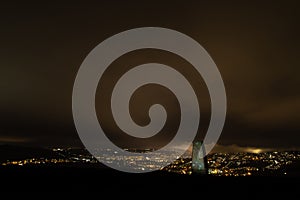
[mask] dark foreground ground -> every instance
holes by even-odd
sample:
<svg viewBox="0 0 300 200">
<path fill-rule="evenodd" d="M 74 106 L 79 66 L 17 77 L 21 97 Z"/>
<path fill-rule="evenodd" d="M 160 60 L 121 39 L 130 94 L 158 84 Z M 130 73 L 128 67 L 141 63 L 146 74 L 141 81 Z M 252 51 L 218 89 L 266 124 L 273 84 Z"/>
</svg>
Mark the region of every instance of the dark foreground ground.
<svg viewBox="0 0 300 200">
<path fill-rule="evenodd" d="M 161 195 L 166 195 L 170 198 L 179 195 L 191 196 L 198 195 L 208 195 L 212 197 L 221 196 L 238 196 L 241 194 L 245 197 L 261 195 L 262 194 L 269 197 L 279 195 L 288 196 L 296 194 L 300 191 L 300 177 L 276 177 L 272 176 L 258 177 L 223 177 L 184 175 L 173 174 L 161 171 L 157 172 L 141 174 L 130 174 L 107 169 L 65 167 L 5 167 L 0 169 L 1 185 L 1 192 L 12 194 L 19 192 L 29 192 L 33 193 L 42 192 L 47 194 L 57 192 L 67 192 L 71 195 L 88 194 L 95 192 L 99 195 L 109 195 L 111 198 L 115 196 L 122 196 L 127 197 L 143 195 L 148 197 L 157 198 Z"/>
</svg>

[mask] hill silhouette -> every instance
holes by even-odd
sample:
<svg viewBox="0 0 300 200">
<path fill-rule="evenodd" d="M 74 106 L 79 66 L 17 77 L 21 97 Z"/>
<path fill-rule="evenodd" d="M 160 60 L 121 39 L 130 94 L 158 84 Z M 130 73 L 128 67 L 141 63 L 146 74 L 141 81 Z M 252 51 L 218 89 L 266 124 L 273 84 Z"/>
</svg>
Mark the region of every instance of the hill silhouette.
<svg viewBox="0 0 300 200">
<path fill-rule="evenodd" d="M 0 162 L 2 163 L 7 161 L 8 160 L 12 161 L 15 160 L 21 160 L 31 158 L 59 158 L 63 157 L 50 149 L 43 148 L 37 147 L 31 147 L 12 145 L 0 145 Z"/>
</svg>

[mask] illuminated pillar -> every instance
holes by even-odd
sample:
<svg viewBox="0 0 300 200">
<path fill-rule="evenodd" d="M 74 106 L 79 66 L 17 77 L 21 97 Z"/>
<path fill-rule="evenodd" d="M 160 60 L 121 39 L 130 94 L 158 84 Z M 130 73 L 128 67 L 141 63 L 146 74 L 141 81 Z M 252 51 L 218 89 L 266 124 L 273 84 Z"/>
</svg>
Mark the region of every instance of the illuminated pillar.
<svg viewBox="0 0 300 200">
<path fill-rule="evenodd" d="M 207 163 L 207 156 L 203 157 L 204 154 L 205 156 L 205 149 L 203 144 L 202 141 L 195 141 L 193 142 L 192 155 L 192 173 L 195 174 L 202 175 L 206 175 L 208 174 Z"/>
</svg>

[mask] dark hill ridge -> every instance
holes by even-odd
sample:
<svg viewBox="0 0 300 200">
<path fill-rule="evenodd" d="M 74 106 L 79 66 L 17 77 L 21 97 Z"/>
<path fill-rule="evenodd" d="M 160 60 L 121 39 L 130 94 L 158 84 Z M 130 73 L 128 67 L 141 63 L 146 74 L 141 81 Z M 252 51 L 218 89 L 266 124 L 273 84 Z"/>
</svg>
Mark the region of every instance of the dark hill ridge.
<svg viewBox="0 0 300 200">
<path fill-rule="evenodd" d="M 12 161 L 13 160 L 21 160 L 31 158 L 61 158 L 62 156 L 55 152 L 50 149 L 35 147 L 18 146 L 14 145 L 0 145 L 0 163 L 5 162 L 8 160 Z"/>
<path fill-rule="evenodd" d="M 51 167 L 46 166 L 44 167 L 21 167 L 3 168 L 0 172 L 1 181 L 0 185 L 2 189 L 13 192 L 15 190 L 28 192 L 66 192 L 73 194 L 96 192 L 100 194 L 108 193 L 110 195 L 126 194 L 124 192 L 132 195 L 138 193 L 157 196 L 163 192 L 172 195 L 178 196 L 178 191 L 186 195 L 191 194 L 199 196 L 199 192 L 203 194 L 207 193 L 214 196 L 216 192 L 222 194 L 224 199 L 226 195 L 236 194 L 239 191 L 249 194 L 262 193 L 269 195 L 288 192 L 288 195 L 297 190 L 300 183 L 300 179 L 293 177 L 265 177 L 261 176 L 247 177 L 222 177 L 210 176 L 182 175 L 159 171 L 142 174 L 133 174 L 120 172 L 112 169 L 107 169 L 101 170 L 93 168 L 85 169 L 81 168 Z"/>
</svg>

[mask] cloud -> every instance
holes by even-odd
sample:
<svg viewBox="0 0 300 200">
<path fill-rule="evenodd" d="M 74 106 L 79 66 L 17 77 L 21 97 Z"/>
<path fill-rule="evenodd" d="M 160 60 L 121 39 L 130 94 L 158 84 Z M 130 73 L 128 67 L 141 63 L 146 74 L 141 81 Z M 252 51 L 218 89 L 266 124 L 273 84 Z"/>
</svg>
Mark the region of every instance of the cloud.
<svg viewBox="0 0 300 200">
<path fill-rule="evenodd" d="M 25 143 L 30 142 L 33 140 L 29 138 L 19 137 L 12 137 L 4 136 L 0 136 L 0 143 Z"/>
<path fill-rule="evenodd" d="M 298 126 L 300 109 L 300 98 L 290 98 L 288 99 L 274 100 L 267 103 L 260 110 L 256 110 L 244 117 L 246 121 L 257 124 L 262 124 L 266 126 L 271 126 L 286 125 L 291 128 L 293 126 Z"/>
<path fill-rule="evenodd" d="M 236 152 L 241 152 L 258 153 L 265 152 L 275 150 L 271 148 L 252 147 L 247 147 L 239 146 L 235 144 L 231 145 L 222 145 L 218 144 L 213 148 L 212 153 L 223 152 L 223 153 L 225 152 L 229 153 Z"/>
<path fill-rule="evenodd" d="M 108 37 L 119 32 L 147 22 L 165 26 L 187 34 L 199 42 L 209 53 L 218 67 L 223 78 L 227 94 L 228 109 L 225 127 L 220 139 L 219 144 L 239 144 L 236 146 L 221 147 L 227 150 L 243 150 L 238 145 L 268 147 L 299 145 L 300 81 L 299 77 L 300 69 L 300 60 L 298 55 L 299 40 L 298 21 L 300 13 L 293 4 L 268 4 L 264 6 L 253 4 L 245 6 L 241 4 L 230 5 L 226 3 L 217 6 L 213 3 L 202 3 L 184 7 L 180 4 L 174 6 L 168 10 L 170 6 L 166 4 L 153 14 L 143 16 L 143 10 L 137 5 L 127 3 L 118 8 L 126 7 L 126 18 L 113 2 L 101 6 L 102 12 L 90 12 L 83 15 L 77 15 L 76 6 L 55 14 L 49 13 L 43 17 L 36 17 L 36 12 L 31 12 L 26 9 L 15 9 L 14 16 L 22 16 L 25 20 L 17 20 L 13 18 L 1 22 L 2 27 L 1 38 L 5 38 L 1 44 L 5 50 L 1 55 L 0 63 L 1 96 L 0 100 L 1 124 L 0 142 L 32 142 L 26 138 L 31 138 L 36 144 L 50 144 L 59 145 L 63 140 L 67 144 L 72 144 L 80 142 L 73 123 L 72 112 L 72 88 L 77 71 L 84 58 L 93 47 Z M 208 99 L 201 93 L 201 115 L 201 123 L 205 116 L 202 111 L 209 112 L 210 104 L 203 103 Z M 171 61 L 172 66 L 179 61 L 174 59 L 166 59 Z M 133 60 L 143 59 L 150 56 L 134 57 Z M 81 31 L 77 31 L 80 26 L 86 27 Z M 6 14 L 11 15 L 12 10 L 8 9 Z M 140 10 L 141 17 L 135 17 Z M 176 18 L 178 12 L 184 13 Z M 164 17 L 167 12 L 171 17 Z M 187 76 L 193 76 L 191 71 Z M 102 13 L 98 17 L 95 13 Z M 105 20 L 109 17 L 110 21 Z"/>
</svg>

